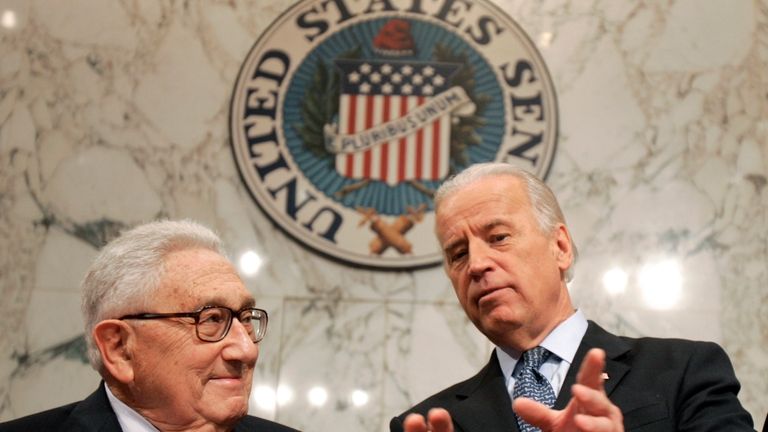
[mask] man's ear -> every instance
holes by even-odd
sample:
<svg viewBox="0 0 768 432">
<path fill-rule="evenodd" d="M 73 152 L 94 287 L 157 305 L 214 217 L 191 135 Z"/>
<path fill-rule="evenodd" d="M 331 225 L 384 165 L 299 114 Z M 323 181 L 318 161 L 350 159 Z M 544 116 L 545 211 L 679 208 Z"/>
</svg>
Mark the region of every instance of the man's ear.
<svg viewBox="0 0 768 432">
<path fill-rule="evenodd" d="M 555 251 L 555 257 L 561 272 L 564 272 L 572 265 L 574 257 L 570 234 L 566 226 L 561 223 L 556 227 L 554 235 L 554 241 L 553 243 Z"/>
<path fill-rule="evenodd" d="M 136 335 L 132 327 L 123 321 L 111 319 L 102 321 L 96 324 L 93 330 L 93 336 L 96 344 L 100 352 L 103 366 L 108 374 L 118 381 L 124 384 L 132 382 L 134 378 L 134 362 L 133 349 Z"/>
</svg>

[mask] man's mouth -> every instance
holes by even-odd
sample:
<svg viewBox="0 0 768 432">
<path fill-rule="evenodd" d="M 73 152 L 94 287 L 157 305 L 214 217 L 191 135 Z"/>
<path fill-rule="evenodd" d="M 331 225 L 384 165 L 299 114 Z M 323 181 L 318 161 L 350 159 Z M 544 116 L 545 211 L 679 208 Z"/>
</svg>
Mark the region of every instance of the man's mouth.
<svg viewBox="0 0 768 432">
<path fill-rule="evenodd" d="M 209 380 L 216 381 L 234 382 L 238 382 L 243 381 L 244 375 L 239 373 L 225 373 L 221 374 L 216 374 L 211 376 Z"/>
<path fill-rule="evenodd" d="M 478 299 L 488 295 L 505 288 L 506 287 L 500 286 L 496 286 L 498 287 L 484 287 L 480 289 L 478 295 Z"/>
<path fill-rule="evenodd" d="M 213 377 L 208 381 L 218 386 L 223 386 L 224 388 L 228 388 L 239 391 L 242 389 L 245 383 L 242 376 L 230 375 L 225 375 L 223 376 L 217 376 Z"/>
<path fill-rule="evenodd" d="M 476 298 L 476 302 L 480 307 L 484 303 L 491 302 L 495 300 L 502 292 L 502 291 L 508 287 L 500 286 L 498 287 L 483 288 L 478 294 Z"/>
</svg>

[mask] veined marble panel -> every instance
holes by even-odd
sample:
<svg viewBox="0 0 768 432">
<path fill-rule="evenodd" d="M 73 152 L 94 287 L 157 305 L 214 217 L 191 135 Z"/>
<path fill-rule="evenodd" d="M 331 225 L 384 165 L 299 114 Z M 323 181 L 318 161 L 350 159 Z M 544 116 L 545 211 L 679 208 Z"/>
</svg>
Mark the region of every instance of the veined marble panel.
<svg viewBox="0 0 768 432">
<path fill-rule="evenodd" d="M 228 142 L 228 106 L 239 67 L 255 40 L 293 0 L 117 1 L 0 0 L 0 335 L 0 421 L 83 398 L 99 380 L 83 359 L 77 283 L 98 248 L 123 228 L 157 217 L 192 218 L 219 230 L 235 263 L 250 250 L 262 260 L 256 274 L 243 274 L 247 285 L 270 315 L 270 331 L 261 346 L 251 412 L 311 431 L 348 430 L 384 431 L 390 418 L 433 392 L 473 374 L 486 362 L 492 346 L 466 320 L 440 267 L 410 272 L 376 272 L 351 268 L 313 254 L 287 237 L 256 207 L 239 178 Z M 740 397 L 760 430 L 768 408 L 768 126 L 768 9 L 761 0 L 542 0 L 497 0 L 497 5 L 515 19 L 541 50 L 558 91 L 561 136 L 548 182 L 558 195 L 581 254 L 570 290 L 579 308 L 610 330 L 626 334 L 694 338 L 720 342 L 730 355 L 743 386 Z M 308 405 L 306 394 L 313 385 L 327 386 L 328 398 L 321 408 Z"/>
</svg>

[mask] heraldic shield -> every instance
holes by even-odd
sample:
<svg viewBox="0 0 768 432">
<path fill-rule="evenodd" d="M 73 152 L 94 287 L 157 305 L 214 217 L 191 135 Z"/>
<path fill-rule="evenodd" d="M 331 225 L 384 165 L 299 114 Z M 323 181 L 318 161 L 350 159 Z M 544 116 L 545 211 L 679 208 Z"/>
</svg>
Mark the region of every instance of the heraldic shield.
<svg viewBox="0 0 768 432">
<path fill-rule="evenodd" d="M 474 109 L 471 100 L 460 86 L 450 87 L 451 77 L 462 65 L 458 64 L 414 61 L 338 59 L 335 63 L 340 72 L 341 86 L 338 117 L 336 123 L 325 126 L 325 149 L 335 155 L 335 169 L 343 177 L 360 180 L 380 181 L 393 186 L 405 181 L 442 180 L 448 175 L 450 160 L 450 130 L 453 116 L 466 114 Z"/>
</svg>

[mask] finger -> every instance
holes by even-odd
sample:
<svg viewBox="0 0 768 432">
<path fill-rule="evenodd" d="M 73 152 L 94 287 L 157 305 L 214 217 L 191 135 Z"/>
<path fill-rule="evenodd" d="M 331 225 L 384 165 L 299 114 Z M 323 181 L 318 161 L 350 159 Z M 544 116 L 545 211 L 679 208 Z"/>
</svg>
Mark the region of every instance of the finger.
<svg viewBox="0 0 768 432">
<path fill-rule="evenodd" d="M 427 432 L 427 425 L 423 416 L 419 414 L 411 413 L 405 419 L 403 423 L 404 432 Z"/>
<path fill-rule="evenodd" d="M 574 419 L 574 423 L 578 430 L 585 432 L 618 432 L 624 430 L 622 421 L 616 423 L 615 419 L 607 417 L 596 417 L 583 414 L 577 414 Z"/>
<path fill-rule="evenodd" d="M 605 353 L 602 349 L 594 348 L 587 353 L 577 375 L 577 383 L 584 385 L 597 390 L 603 390 L 603 372 L 605 365 Z"/>
<path fill-rule="evenodd" d="M 512 406 L 515 413 L 529 424 L 536 426 L 544 430 L 551 429 L 557 422 L 558 411 L 553 410 L 548 407 L 547 406 L 528 398 L 522 397 L 518 397 L 513 402 Z"/>
<path fill-rule="evenodd" d="M 575 384 L 572 388 L 572 393 L 573 397 L 578 403 L 579 409 L 579 413 L 594 417 L 602 417 L 607 418 L 614 422 L 618 421 L 620 423 L 624 420 L 619 408 L 611 402 L 603 390 L 596 390 L 580 384 Z"/>
<path fill-rule="evenodd" d="M 440 408 L 432 408 L 428 413 L 429 430 L 433 432 L 453 432 L 453 423 L 450 415 L 447 410 Z"/>
</svg>

